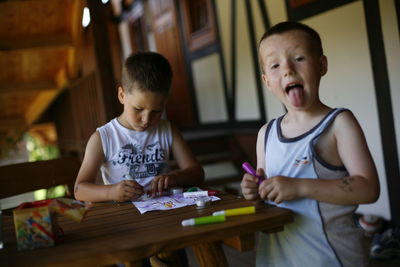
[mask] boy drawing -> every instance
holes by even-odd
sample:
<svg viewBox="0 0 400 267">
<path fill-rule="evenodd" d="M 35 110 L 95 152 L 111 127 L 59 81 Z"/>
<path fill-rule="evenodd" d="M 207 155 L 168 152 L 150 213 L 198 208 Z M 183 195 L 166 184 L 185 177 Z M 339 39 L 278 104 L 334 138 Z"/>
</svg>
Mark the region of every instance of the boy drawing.
<svg viewBox="0 0 400 267">
<path fill-rule="evenodd" d="M 323 52 L 320 38 L 317 32 L 304 24 L 293 22 L 283 22 L 276 25 L 264 34 L 259 45 L 259 54 L 264 85 L 286 106 L 287 113 L 280 117 L 269 122 L 260 129 L 257 140 L 257 174 L 267 178 L 258 186 L 257 178 L 249 174 L 243 176 L 241 187 L 245 198 L 249 200 L 263 200 L 269 203 L 292 210 L 295 215 L 295 222 L 286 226 L 284 231 L 274 234 L 261 234 L 257 250 L 256 266 L 366 266 L 367 253 L 362 231 L 355 226 L 354 213 L 358 204 L 375 202 L 379 195 L 379 183 L 375 166 L 361 128 L 351 112 L 344 108 L 333 109 L 323 104 L 319 98 L 319 88 L 320 78 L 327 73 L 327 59 Z"/>
<path fill-rule="evenodd" d="M 118 99 L 124 107 L 121 115 L 98 129 L 94 132 L 88 141 L 83 161 L 75 183 L 75 198 L 84 201 L 126 201 L 138 198 L 148 191 L 153 196 L 160 194 L 170 187 L 200 185 L 204 179 L 204 173 L 202 168 L 191 152 L 180 133 L 169 121 L 160 119 L 166 104 L 172 77 L 172 71 L 169 63 L 162 55 L 152 52 L 136 53 L 127 58 L 124 64 L 122 74 L 122 85 L 118 89 Z M 179 166 L 178 170 L 168 171 L 167 163 L 170 157 L 171 152 Z M 95 184 L 96 177 L 100 169 L 104 185 Z"/>
</svg>

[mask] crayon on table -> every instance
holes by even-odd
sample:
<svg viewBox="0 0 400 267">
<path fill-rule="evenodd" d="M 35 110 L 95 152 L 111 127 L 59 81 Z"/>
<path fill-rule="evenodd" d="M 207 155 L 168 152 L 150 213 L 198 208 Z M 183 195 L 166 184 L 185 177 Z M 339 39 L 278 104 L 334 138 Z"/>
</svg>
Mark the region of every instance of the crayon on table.
<svg viewBox="0 0 400 267">
<path fill-rule="evenodd" d="M 255 206 L 246 206 L 248 207 L 237 208 L 224 210 L 218 211 L 213 213 L 213 216 L 223 215 L 228 216 L 233 216 L 249 214 L 254 214 L 256 211 Z"/>
<path fill-rule="evenodd" d="M 248 173 L 258 178 L 258 182 L 256 183 L 260 184 L 264 179 L 264 178 L 256 174 L 256 172 L 252 166 L 248 162 L 244 162 L 242 165 L 242 168 Z"/>
<path fill-rule="evenodd" d="M 206 224 L 210 224 L 214 223 L 225 222 L 226 218 L 225 215 L 219 215 L 215 216 L 207 216 L 195 218 L 188 219 L 184 220 L 181 222 L 182 226 L 190 226 Z"/>
</svg>

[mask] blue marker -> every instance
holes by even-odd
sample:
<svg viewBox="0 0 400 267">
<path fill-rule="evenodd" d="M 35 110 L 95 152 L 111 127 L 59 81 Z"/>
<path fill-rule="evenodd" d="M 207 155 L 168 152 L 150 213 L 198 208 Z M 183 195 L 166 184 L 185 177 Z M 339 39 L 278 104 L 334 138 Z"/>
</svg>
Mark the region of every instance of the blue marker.
<svg viewBox="0 0 400 267">
<path fill-rule="evenodd" d="M 245 162 L 242 164 L 242 168 L 248 173 L 258 178 L 258 179 L 257 183 L 260 184 L 264 179 L 264 178 L 256 174 L 256 172 L 252 166 L 247 162 Z"/>
</svg>

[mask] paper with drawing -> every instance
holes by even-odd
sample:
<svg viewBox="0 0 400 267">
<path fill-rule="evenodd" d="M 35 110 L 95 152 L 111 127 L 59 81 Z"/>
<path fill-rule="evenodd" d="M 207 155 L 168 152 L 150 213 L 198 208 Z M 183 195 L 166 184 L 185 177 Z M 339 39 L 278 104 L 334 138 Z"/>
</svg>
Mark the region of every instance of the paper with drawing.
<svg viewBox="0 0 400 267">
<path fill-rule="evenodd" d="M 135 206 L 140 212 L 142 214 L 149 211 L 158 210 L 168 210 L 196 204 L 195 202 L 195 198 L 185 198 L 182 193 L 178 194 L 151 198 L 143 198 L 139 200 L 132 202 Z M 208 197 L 213 201 L 220 200 L 220 198 L 214 196 Z"/>
</svg>

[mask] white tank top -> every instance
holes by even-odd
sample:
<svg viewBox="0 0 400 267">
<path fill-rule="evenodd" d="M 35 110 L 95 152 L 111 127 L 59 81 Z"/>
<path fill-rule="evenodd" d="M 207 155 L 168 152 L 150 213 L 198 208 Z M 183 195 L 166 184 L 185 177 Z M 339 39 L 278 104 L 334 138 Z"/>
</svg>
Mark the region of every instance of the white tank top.
<svg viewBox="0 0 400 267">
<path fill-rule="evenodd" d="M 284 231 L 274 234 L 260 234 L 259 243 L 256 262 L 258 266 L 319 266 L 323 267 L 336 266 L 365 266 L 367 262 L 367 248 L 363 238 L 362 230 L 355 225 L 354 213 L 357 207 L 356 205 L 338 205 L 321 202 L 311 199 L 299 199 L 291 201 L 286 201 L 280 204 L 270 202 L 268 203 L 292 210 L 296 214 L 294 223 L 285 225 Z M 265 136 L 265 164 L 267 177 L 272 177 L 278 175 L 299 178 L 328 179 L 337 179 L 348 175 L 344 166 L 332 166 L 321 159 L 316 153 L 314 146 L 320 136 L 331 124 L 338 114 L 347 109 L 333 109 L 321 122 L 307 132 L 295 138 L 284 138 L 280 127 L 283 116 L 270 122 L 267 128 Z"/>
<path fill-rule="evenodd" d="M 168 120 L 162 120 L 156 125 L 151 127 L 143 132 L 136 131 L 128 129 L 121 125 L 116 118 L 96 130 L 100 133 L 105 160 L 101 167 L 101 171 L 104 184 L 112 184 L 117 183 L 129 176 L 146 188 L 154 177 L 168 170 L 168 160 L 170 155 L 170 151 L 172 143 L 172 134 L 170 124 Z"/>
</svg>

